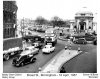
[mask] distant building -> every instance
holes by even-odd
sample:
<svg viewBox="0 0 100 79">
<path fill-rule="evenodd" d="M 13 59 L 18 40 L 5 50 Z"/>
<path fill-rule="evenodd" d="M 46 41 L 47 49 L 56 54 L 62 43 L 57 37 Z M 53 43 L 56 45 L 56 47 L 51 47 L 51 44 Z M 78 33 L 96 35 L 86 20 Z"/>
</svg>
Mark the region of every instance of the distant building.
<svg viewBox="0 0 100 79">
<path fill-rule="evenodd" d="M 94 19 L 93 14 L 92 12 L 78 12 L 78 14 L 77 12 L 75 16 L 76 26 L 77 30 L 82 31 L 88 30 L 87 31 L 90 29 L 93 30 L 93 17 Z"/>
<path fill-rule="evenodd" d="M 90 32 L 91 30 L 91 32 L 95 31 L 96 33 L 97 29 L 97 23 L 93 21 L 93 19 L 94 17 L 92 12 L 88 12 L 87 11 L 83 12 L 77 12 L 75 15 L 75 19 L 74 20 L 70 20 L 70 29 L 76 29 L 76 31 L 85 32 Z"/>
<path fill-rule="evenodd" d="M 16 25 L 17 17 L 16 19 L 17 15 L 17 10 L 18 8 L 16 4 L 16 1 L 3 1 L 3 37 L 4 39 L 7 38 L 15 37 L 16 33 L 15 35 L 16 29 L 17 26 Z"/>
</svg>

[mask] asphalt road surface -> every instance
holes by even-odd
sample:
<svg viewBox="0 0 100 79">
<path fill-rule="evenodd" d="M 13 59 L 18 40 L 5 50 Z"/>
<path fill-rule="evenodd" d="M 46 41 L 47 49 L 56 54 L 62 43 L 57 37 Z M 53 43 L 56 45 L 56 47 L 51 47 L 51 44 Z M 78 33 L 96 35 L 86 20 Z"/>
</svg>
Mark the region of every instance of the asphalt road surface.
<svg viewBox="0 0 100 79">
<path fill-rule="evenodd" d="M 57 43 L 56 46 L 55 52 L 54 52 L 50 54 L 43 54 L 41 50 L 40 51 L 38 55 L 36 56 L 37 60 L 35 63 L 29 64 L 22 67 L 16 67 L 12 65 L 12 62 L 13 58 L 9 59 L 11 60 L 5 61 L 3 63 L 3 72 L 6 73 L 33 73 L 38 72 L 39 67 L 41 67 L 45 65 L 49 60 L 50 62 L 50 58 L 51 59 L 64 48 L 64 43 L 63 45 L 61 41 L 58 41 L 58 45 Z"/>
<path fill-rule="evenodd" d="M 86 45 L 80 45 L 80 47 L 83 52 L 83 53 L 69 61 L 70 62 L 66 62 L 63 66 L 65 69 L 66 73 L 97 73 L 97 46 L 96 46 L 92 44 L 88 44 Z M 72 49 L 77 49 L 78 45 L 77 44 L 73 44 L 72 47 Z"/>
<path fill-rule="evenodd" d="M 92 44 L 88 44 L 84 45 L 80 45 L 81 50 L 84 52 L 83 54 L 79 55 L 68 62 L 64 64 L 64 66 L 67 74 L 68 73 L 93 73 L 97 72 L 97 46 L 96 46 Z M 5 61 L 3 63 L 3 72 L 6 73 L 37 73 L 39 68 L 39 67 L 43 67 L 46 63 L 50 61 L 50 59 L 51 59 L 64 48 L 65 44 L 69 44 L 67 43 L 69 42 L 65 41 L 58 40 L 58 43 L 57 43 L 55 52 L 54 52 L 50 54 L 43 54 L 41 51 L 41 49 L 38 55 L 36 56 L 37 60 L 35 63 L 29 64 L 22 67 L 16 67 L 12 65 L 12 62 L 13 58 L 9 59 L 11 60 Z M 73 44 L 72 42 L 72 49 L 77 50 L 78 46 L 78 44 Z"/>
</svg>

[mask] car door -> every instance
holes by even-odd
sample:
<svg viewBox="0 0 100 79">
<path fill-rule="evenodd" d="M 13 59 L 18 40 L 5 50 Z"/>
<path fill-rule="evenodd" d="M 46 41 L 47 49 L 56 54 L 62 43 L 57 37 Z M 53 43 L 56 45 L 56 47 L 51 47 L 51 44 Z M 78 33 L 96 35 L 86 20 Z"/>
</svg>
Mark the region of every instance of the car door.
<svg viewBox="0 0 100 79">
<path fill-rule="evenodd" d="M 33 54 L 29 54 L 27 57 L 27 62 L 31 62 L 30 61 L 33 56 Z"/>
<path fill-rule="evenodd" d="M 27 63 L 27 55 L 23 56 L 20 60 L 21 60 L 21 63 Z"/>
<path fill-rule="evenodd" d="M 51 46 L 50 45 L 50 50 L 53 51 L 53 47 Z"/>
</svg>

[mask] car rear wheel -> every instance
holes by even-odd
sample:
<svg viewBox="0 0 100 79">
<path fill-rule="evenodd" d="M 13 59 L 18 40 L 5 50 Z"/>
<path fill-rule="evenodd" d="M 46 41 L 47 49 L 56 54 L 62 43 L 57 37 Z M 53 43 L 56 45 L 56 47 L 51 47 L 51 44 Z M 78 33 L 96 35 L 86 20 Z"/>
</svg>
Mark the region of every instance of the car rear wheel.
<svg viewBox="0 0 100 79">
<path fill-rule="evenodd" d="M 21 65 L 22 66 L 25 64 L 22 62 Z"/>
<path fill-rule="evenodd" d="M 53 53 L 55 50 L 54 48 Z"/>
<path fill-rule="evenodd" d="M 10 58 L 8 54 L 5 55 L 5 60 L 9 60 L 9 58 Z"/>
<path fill-rule="evenodd" d="M 31 63 L 34 63 L 36 60 L 36 58 L 32 58 L 31 61 Z"/>
</svg>

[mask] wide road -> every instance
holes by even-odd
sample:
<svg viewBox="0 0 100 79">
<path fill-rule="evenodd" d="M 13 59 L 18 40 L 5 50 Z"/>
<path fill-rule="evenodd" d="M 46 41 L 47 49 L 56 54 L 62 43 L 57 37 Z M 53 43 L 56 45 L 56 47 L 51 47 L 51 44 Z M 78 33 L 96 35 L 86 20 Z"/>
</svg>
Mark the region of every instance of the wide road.
<svg viewBox="0 0 100 79">
<path fill-rule="evenodd" d="M 80 47 L 83 52 L 83 53 L 69 61 L 70 62 L 66 62 L 63 66 L 65 69 L 67 74 L 68 73 L 97 73 L 97 46 L 92 44 L 88 44 L 86 45 L 80 45 Z M 78 45 L 76 44 L 72 44 L 72 49 L 77 49 Z"/>
<path fill-rule="evenodd" d="M 97 72 L 97 46 L 92 44 L 87 44 L 85 45 L 80 45 L 81 50 L 84 52 L 83 54 L 79 55 L 68 62 L 64 64 L 64 67 L 66 71 L 66 73 L 93 73 Z M 35 63 L 26 65 L 22 67 L 14 67 L 12 64 L 12 59 L 13 61 L 12 57 L 10 60 L 6 61 L 3 62 L 3 72 L 6 73 L 34 73 L 38 72 L 38 68 L 41 67 L 42 67 L 47 63 L 58 53 L 64 48 L 65 44 L 69 43 L 66 41 L 64 41 L 58 40 L 58 45 L 57 43 L 56 48 L 55 52 L 54 52 L 50 54 L 43 54 L 41 51 L 41 49 L 38 55 L 36 56 L 37 60 Z M 73 44 L 72 42 L 72 49 L 77 50 L 78 46 L 78 44 Z M 33 34 L 35 34 L 34 32 Z M 44 35 L 43 33 L 42 35 Z"/>
<path fill-rule="evenodd" d="M 50 54 L 43 54 L 41 50 L 40 51 L 38 55 L 36 56 L 37 60 L 35 63 L 29 64 L 22 67 L 16 67 L 12 65 L 12 62 L 13 58 L 9 59 L 11 60 L 5 61 L 3 63 L 3 72 L 6 73 L 33 73 L 38 72 L 38 68 L 44 66 L 49 60 L 50 62 L 50 58 L 51 59 L 64 48 L 64 42 L 62 45 L 62 41 L 58 40 L 58 44 L 57 42 L 56 47 L 55 52 L 54 52 Z"/>
</svg>

